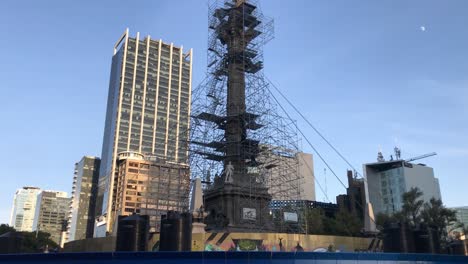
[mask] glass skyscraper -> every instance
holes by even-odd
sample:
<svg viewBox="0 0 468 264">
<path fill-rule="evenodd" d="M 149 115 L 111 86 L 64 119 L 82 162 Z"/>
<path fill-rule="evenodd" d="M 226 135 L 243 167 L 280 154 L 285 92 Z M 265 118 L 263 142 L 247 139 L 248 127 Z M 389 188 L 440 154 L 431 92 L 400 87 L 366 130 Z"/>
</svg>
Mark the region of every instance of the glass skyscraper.
<svg viewBox="0 0 468 264">
<path fill-rule="evenodd" d="M 99 174 L 100 158 L 89 156 L 84 156 L 79 162 L 75 164 L 75 168 L 73 180 L 72 194 L 67 226 L 67 230 L 65 239 L 67 242 L 75 240 L 79 240 L 93 237 L 95 217 L 95 213 L 97 190 L 97 186 Z"/>
<path fill-rule="evenodd" d="M 138 32 L 135 38 L 130 37 L 127 29 L 114 46 L 114 55 L 112 59 L 112 64 L 109 88 L 99 181 L 99 191 L 97 205 L 97 213 L 102 212 L 97 228 L 101 229 L 105 222 L 106 232 L 112 231 L 113 222 L 117 215 L 116 200 L 118 173 L 116 165 L 118 154 L 124 152 L 135 152 L 156 157 L 167 162 L 182 164 L 188 164 L 188 145 L 192 66 L 192 51 L 184 53 L 184 48 L 164 43 L 160 40 L 153 40 L 148 36 L 142 39 Z"/>
</svg>

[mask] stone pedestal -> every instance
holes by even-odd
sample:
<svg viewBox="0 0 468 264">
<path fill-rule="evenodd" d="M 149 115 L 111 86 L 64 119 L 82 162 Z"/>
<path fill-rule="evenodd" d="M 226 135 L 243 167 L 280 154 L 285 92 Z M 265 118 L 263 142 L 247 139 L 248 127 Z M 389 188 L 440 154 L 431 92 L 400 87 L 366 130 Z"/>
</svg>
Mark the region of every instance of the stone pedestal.
<svg viewBox="0 0 468 264">
<path fill-rule="evenodd" d="M 207 215 L 205 222 L 207 225 L 206 230 L 213 232 L 251 232 L 274 231 L 271 218 L 269 210 L 269 204 L 271 197 L 268 193 L 268 189 L 259 187 L 250 189 L 230 184 L 226 184 L 222 187 L 214 188 L 205 192 L 204 198 Z"/>
</svg>

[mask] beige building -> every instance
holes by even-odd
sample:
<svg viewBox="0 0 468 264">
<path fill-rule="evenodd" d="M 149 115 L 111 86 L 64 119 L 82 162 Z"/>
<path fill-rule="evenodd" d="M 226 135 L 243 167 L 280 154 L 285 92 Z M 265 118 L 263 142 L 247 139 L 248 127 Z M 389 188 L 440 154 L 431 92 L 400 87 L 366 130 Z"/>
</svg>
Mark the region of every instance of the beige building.
<svg viewBox="0 0 468 264">
<path fill-rule="evenodd" d="M 67 197 L 67 192 L 44 190 L 39 193 L 35 209 L 35 214 L 33 226 L 33 231 L 41 231 L 49 233 L 51 236 L 50 238 L 59 245 L 63 245 L 64 234 L 64 230 L 66 226 L 70 203 L 71 199 Z"/>
<path fill-rule="evenodd" d="M 130 215 L 133 213 L 137 213 L 150 216 L 150 232 L 156 232 L 160 230 L 160 223 L 161 215 L 166 214 L 169 210 L 182 212 L 188 209 L 190 186 L 190 174 L 189 167 L 186 165 L 169 162 L 153 157 L 146 157 L 140 154 L 131 152 L 124 152 L 119 155 L 117 163 L 118 176 L 116 194 L 116 210 L 118 215 Z"/>
<path fill-rule="evenodd" d="M 315 201 L 315 183 L 313 162 L 313 158 L 312 154 L 287 150 L 280 150 L 277 148 L 269 147 L 269 150 L 265 151 L 263 155 L 259 157 L 259 161 L 265 163 L 265 167 L 267 172 L 266 183 L 272 196 L 272 200 L 304 200 Z"/>
</svg>

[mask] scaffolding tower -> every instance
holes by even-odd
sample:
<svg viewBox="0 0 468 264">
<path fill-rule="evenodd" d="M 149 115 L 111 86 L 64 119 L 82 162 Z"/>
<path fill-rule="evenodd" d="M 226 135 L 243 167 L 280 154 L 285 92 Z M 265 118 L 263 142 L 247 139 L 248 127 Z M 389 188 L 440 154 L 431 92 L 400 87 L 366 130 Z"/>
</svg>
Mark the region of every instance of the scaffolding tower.
<svg viewBox="0 0 468 264">
<path fill-rule="evenodd" d="M 204 205 L 208 216 L 206 220 L 207 228 L 212 231 L 241 232 L 255 232 L 285 230 L 282 225 L 286 225 L 284 219 L 274 222 L 270 209 L 271 200 L 299 200 L 303 191 L 301 187 L 303 180 L 299 174 L 298 165 L 299 140 L 294 122 L 279 115 L 275 104 L 270 95 L 263 71 L 263 46 L 273 38 L 273 20 L 266 18 L 258 8 L 257 1 L 249 0 L 212 0 L 209 5 L 209 14 L 208 63 L 207 78 L 193 91 L 191 123 L 190 161 L 192 178 L 201 178 L 204 185 Z M 288 213 L 300 213 L 296 208 L 288 207 Z M 303 233 L 303 230 L 297 231 L 297 225 L 294 232 Z"/>
</svg>

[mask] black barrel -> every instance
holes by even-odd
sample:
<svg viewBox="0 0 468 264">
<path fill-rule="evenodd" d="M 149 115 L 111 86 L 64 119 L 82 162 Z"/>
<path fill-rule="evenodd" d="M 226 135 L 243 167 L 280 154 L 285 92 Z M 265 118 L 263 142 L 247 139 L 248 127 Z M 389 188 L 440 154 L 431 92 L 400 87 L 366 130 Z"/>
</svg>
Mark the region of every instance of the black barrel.
<svg viewBox="0 0 468 264">
<path fill-rule="evenodd" d="M 415 248 L 417 253 L 425 253 L 436 254 L 440 253 L 440 242 L 437 231 L 436 229 L 425 225 L 421 225 L 419 229 L 414 231 L 414 240 Z"/>
<path fill-rule="evenodd" d="M 140 215 L 134 214 L 130 216 L 119 216 L 118 219 L 117 237 L 116 246 L 116 251 L 147 251 L 148 236 L 149 230 L 149 216 L 145 215 Z"/>
<path fill-rule="evenodd" d="M 161 221 L 160 240 L 160 244 L 159 251 L 191 251 L 192 225 L 192 218 L 191 214 L 187 213 L 180 213 L 169 211 L 167 215 L 162 217 Z"/>
<path fill-rule="evenodd" d="M 23 243 L 23 237 L 22 233 L 14 231 L 11 231 L 0 236 L 0 254 L 1 254 L 22 253 Z"/>
<path fill-rule="evenodd" d="M 460 241 L 455 241 L 450 244 L 449 246 L 450 254 L 455 255 L 463 255 L 468 256 L 468 240 L 458 240 Z"/>
<path fill-rule="evenodd" d="M 383 231 L 384 235 L 383 243 L 384 253 L 415 253 L 414 243 L 414 239 L 413 232 L 407 224 L 390 224 L 385 226 Z"/>
</svg>

